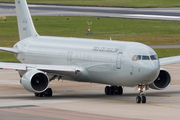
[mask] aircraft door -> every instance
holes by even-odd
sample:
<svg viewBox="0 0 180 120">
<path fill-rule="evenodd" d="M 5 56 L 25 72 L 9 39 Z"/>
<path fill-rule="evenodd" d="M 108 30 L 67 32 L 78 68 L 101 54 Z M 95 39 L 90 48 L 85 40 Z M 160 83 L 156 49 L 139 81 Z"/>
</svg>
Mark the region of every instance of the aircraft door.
<svg viewBox="0 0 180 120">
<path fill-rule="evenodd" d="M 117 56 L 116 63 L 116 65 L 117 69 L 121 69 L 121 61 L 123 53 L 121 52 L 119 52 Z"/>
<path fill-rule="evenodd" d="M 73 53 L 74 52 L 68 51 L 67 57 L 67 61 L 72 61 L 72 57 Z"/>
</svg>

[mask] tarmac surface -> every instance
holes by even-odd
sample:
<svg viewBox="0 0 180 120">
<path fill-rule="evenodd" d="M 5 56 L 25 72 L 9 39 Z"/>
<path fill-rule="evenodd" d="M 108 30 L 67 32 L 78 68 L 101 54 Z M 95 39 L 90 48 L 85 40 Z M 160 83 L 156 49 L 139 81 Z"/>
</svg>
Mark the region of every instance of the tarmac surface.
<svg viewBox="0 0 180 120">
<path fill-rule="evenodd" d="M 99 7 L 79 6 L 75 6 L 47 5 L 38 5 L 30 4 L 28 5 L 32 16 L 88 16 L 107 17 L 127 18 L 140 19 L 144 19 L 163 20 L 167 20 L 180 21 L 180 8 L 130 8 L 110 7 Z M 0 3 L 0 16 L 16 16 L 15 8 L 15 4 L 5 3 Z"/>
<path fill-rule="evenodd" d="M 27 91 L 20 85 L 19 80 L 20 79 L 17 72 L 12 70 L 0 70 L 0 119 L 5 120 L 30 120 L 34 119 L 43 120 L 103 120 L 162 120 L 160 119 L 167 120 L 175 120 L 180 119 L 180 73 L 180 64 L 172 64 L 174 65 L 161 66 L 166 69 L 170 72 L 172 79 L 171 85 L 167 89 L 163 90 L 151 90 L 146 91 L 147 103 L 145 104 L 136 104 L 135 99 L 138 93 L 134 88 L 130 88 L 124 87 L 124 94 L 121 96 L 116 95 L 112 96 L 108 96 L 104 94 L 104 89 L 105 85 L 97 84 L 83 83 L 68 81 L 59 81 L 55 80 L 50 83 L 50 87 L 52 88 L 54 93 L 53 97 L 46 97 L 40 98 L 34 97 L 33 93 Z"/>
</svg>

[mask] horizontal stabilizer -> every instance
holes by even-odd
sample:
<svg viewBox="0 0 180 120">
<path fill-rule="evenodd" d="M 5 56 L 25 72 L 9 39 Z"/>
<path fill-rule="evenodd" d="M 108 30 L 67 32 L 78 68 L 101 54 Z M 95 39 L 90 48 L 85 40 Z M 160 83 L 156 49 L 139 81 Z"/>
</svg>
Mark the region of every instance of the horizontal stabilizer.
<svg viewBox="0 0 180 120">
<path fill-rule="evenodd" d="M 0 47 L 0 52 L 7 52 L 15 54 L 18 54 L 18 51 L 16 49 L 9 47 Z"/>
</svg>

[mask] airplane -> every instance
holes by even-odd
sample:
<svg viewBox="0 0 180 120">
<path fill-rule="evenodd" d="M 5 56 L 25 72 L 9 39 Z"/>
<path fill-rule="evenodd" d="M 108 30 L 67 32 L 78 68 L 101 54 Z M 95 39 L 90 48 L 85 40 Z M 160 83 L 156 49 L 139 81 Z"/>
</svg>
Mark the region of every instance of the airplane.
<svg viewBox="0 0 180 120">
<path fill-rule="evenodd" d="M 174 57 L 163 58 L 159 59 L 156 53 L 153 49 L 146 45 L 141 43 L 136 42 L 114 41 L 95 39 L 76 38 L 66 37 L 62 37 L 40 36 L 37 32 L 34 26 L 29 10 L 26 0 L 15 0 L 16 10 L 17 14 L 18 28 L 20 41 L 16 43 L 13 47 L 0 47 L 0 52 L 8 52 L 14 54 L 21 63 L 12 63 L 0 62 L 0 69 L 13 69 L 18 71 L 21 78 L 20 81 L 23 87 L 27 90 L 33 93 L 37 97 L 51 97 L 53 93 L 52 94 L 52 89 L 48 87 L 51 81 L 57 79 L 69 80 L 73 81 L 95 83 L 106 84 L 105 91 L 104 89 L 106 95 L 123 95 L 123 86 L 128 87 L 134 87 L 140 91 L 140 93 L 136 98 L 136 103 L 146 103 L 146 95 L 144 91 L 150 88 L 158 90 L 162 90 L 168 87 L 171 81 L 171 77 L 168 71 L 159 66 L 179 62 L 180 56 Z"/>
</svg>

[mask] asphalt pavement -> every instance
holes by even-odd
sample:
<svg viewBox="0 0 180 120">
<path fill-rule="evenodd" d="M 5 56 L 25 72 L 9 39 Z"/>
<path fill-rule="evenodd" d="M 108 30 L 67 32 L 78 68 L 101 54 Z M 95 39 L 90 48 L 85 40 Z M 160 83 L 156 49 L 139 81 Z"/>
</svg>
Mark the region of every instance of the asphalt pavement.
<svg viewBox="0 0 180 120">
<path fill-rule="evenodd" d="M 30 11 L 33 16 L 88 16 L 107 17 L 125 18 L 144 19 L 163 20 L 169 20 L 180 21 L 180 8 L 130 8 L 110 7 L 99 7 L 79 6 L 75 6 L 47 5 L 39 5 L 29 4 Z M 0 3 L 0 16 L 16 16 L 15 10 L 15 6 L 14 4 L 4 3 Z"/>
<path fill-rule="evenodd" d="M 3 120 L 30 120 L 34 119 L 43 120 L 179 120 L 180 118 L 180 79 L 179 81 L 180 76 L 179 72 L 180 68 L 180 64 L 172 64 L 174 65 L 161 66 L 169 71 L 172 79 L 171 84 L 167 89 L 161 90 L 151 90 L 145 91 L 147 100 L 147 104 L 137 104 L 135 98 L 140 93 L 133 88 L 123 87 L 124 93 L 122 96 L 116 95 L 104 95 L 104 88 L 106 85 L 90 83 L 85 83 L 61 80 L 60 81 L 56 80 L 51 82 L 50 86 L 53 90 L 54 95 L 51 97 L 41 97 L 43 98 L 34 97 L 34 94 L 29 92 L 25 90 L 19 82 L 20 78 L 17 71 L 9 70 L 0 70 L 0 119 Z"/>
</svg>

